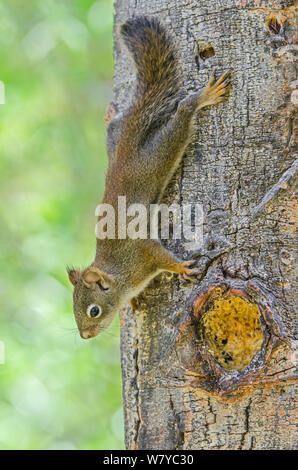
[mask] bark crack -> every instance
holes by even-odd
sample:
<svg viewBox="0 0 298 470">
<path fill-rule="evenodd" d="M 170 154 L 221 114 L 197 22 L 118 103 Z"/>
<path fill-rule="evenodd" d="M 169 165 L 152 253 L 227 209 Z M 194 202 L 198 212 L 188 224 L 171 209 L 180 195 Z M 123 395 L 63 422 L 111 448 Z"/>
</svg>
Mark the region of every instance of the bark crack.
<svg viewBox="0 0 298 470">
<path fill-rule="evenodd" d="M 249 421 L 252 398 L 250 398 L 247 405 L 244 410 L 245 418 L 244 422 L 245 428 L 241 438 L 239 450 L 243 450 L 245 445 L 245 441 L 248 434 L 250 430 L 249 427 Z M 252 450 L 252 445 L 253 443 L 251 438 L 251 440 L 249 450 Z"/>
<path fill-rule="evenodd" d="M 135 392 L 136 406 L 136 410 L 137 418 L 135 424 L 135 436 L 134 440 L 135 448 L 137 448 L 137 444 L 139 436 L 139 432 L 141 423 L 141 413 L 140 400 L 139 393 L 140 395 L 139 384 L 139 364 L 138 366 L 139 349 L 138 338 L 136 338 L 135 343 L 134 355 L 135 367 Z"/>
<path fill-rule="evenodd" d="M 181 419 L 179 415 L 176 411 L 174 405 L 173 399 L 171 394 L 169 390 L 169 396 L 170 408 L 172 412 L 174 420 L 174 425 L 176 432 L 176 437 L 174 447 L 175 450 L 183 450 L 184 446 L 184 442 L 185 438 L 184 437 L 185 433 L 184 426 L 182 430 L 182 424 Z"/>
<path fill-rule="evenodd" d="M 270 189 L 265 195 L 262 200 L 255 208 L 252 214 L 252 218 L 255 218 L 262 209 L 270 200 L 274 198 L 281 188 L 283 183 L 287 183 L 290 179 L 295 173 L 298 167 L 298 159 L 293 162 L 293 163 L 289 169 L 284 172 L 276 184 L 273 185 Z"/>
</svg>

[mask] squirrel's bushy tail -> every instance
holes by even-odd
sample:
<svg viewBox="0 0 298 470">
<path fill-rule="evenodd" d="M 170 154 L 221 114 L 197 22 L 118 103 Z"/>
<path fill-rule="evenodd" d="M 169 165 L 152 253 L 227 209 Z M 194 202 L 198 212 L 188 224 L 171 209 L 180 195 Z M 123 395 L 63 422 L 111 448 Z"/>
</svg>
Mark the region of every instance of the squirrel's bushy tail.
<svg viewBox="0 0 298 470">
<path fill-rule="evenodd" d="M 131 53 L 135 62 L 137 70 L 137 83 L 136 96 L 139 106 L 143 108 L 144 118 L 149 120 L 148 125 L 152 118 L 156 120 L 172 111 L 174 106 L 178 99 L 181 86 L 181 73 L 179 65 L 179 61 L 173 41 L 165 29 L 157 19 L 144 16 L 139 16 L 127 20 L 121 27 L 120 31 L 123 39 L 127 47 Z"/>
</svg>

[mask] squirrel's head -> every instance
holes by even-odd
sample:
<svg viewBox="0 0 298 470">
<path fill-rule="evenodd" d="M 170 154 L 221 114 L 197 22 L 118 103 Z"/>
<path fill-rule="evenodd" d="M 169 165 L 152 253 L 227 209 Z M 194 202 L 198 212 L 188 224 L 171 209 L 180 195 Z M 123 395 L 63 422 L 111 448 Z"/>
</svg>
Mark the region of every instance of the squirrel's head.
<svg viewBox="0 0 298 470">
<path fill-rule="evenodd" d="M 114 279 L 109 275 L 100 270 L 96 266 L 91 266 L 83 271 L 76 269 L 67 269 L 70 282 L 74 285 L 73 304 L 75 318 L 81 337 L 85 339 L 93 338 L 109 326 L 117 312 L 117 305 L 115 304 Z"/>
</svg>

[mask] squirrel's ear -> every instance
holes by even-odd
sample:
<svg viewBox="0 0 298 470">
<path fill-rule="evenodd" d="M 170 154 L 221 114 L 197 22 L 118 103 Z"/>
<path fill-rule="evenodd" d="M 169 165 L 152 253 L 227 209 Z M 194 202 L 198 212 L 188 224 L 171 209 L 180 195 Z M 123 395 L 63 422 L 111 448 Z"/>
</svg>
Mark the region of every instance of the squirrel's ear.
<svg viewBox="0 0 298 470">
<path fill-rule="evenodd" d="M 75 286 L 77 282 L 81 275 L 81 273 L 79 269 L 76 269 L 67 267 L 67 271 L 70 282 Z"/>
<path fill-rule="evenodd" d="M 96 284 L 100 284 L 103 290 L 107 289 L 111 286 L 113 282 L 113 278 L 107 274 L 100 270 L 94 266 L 90 266 L 92 267 L 87 268 L 83 274 L 83 281 L 86 287 L 90 288 L 94 288 Z"/>
</svg>

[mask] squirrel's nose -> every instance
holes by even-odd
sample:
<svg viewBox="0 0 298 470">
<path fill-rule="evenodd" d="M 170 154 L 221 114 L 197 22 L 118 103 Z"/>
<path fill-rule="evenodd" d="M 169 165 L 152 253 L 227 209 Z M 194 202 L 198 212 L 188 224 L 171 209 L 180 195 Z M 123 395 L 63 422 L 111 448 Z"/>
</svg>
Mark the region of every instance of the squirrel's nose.
<svg viewBox="0 0 298 470">
<path fill-rule="evenodd" d="M 93 337 L 94 336 L 91 332 L 91 331 L 87 329 L 88 330 L 84 330 L 80 332 L 82 338 L 84 339 L 88 339 Z"/>
</svg>

